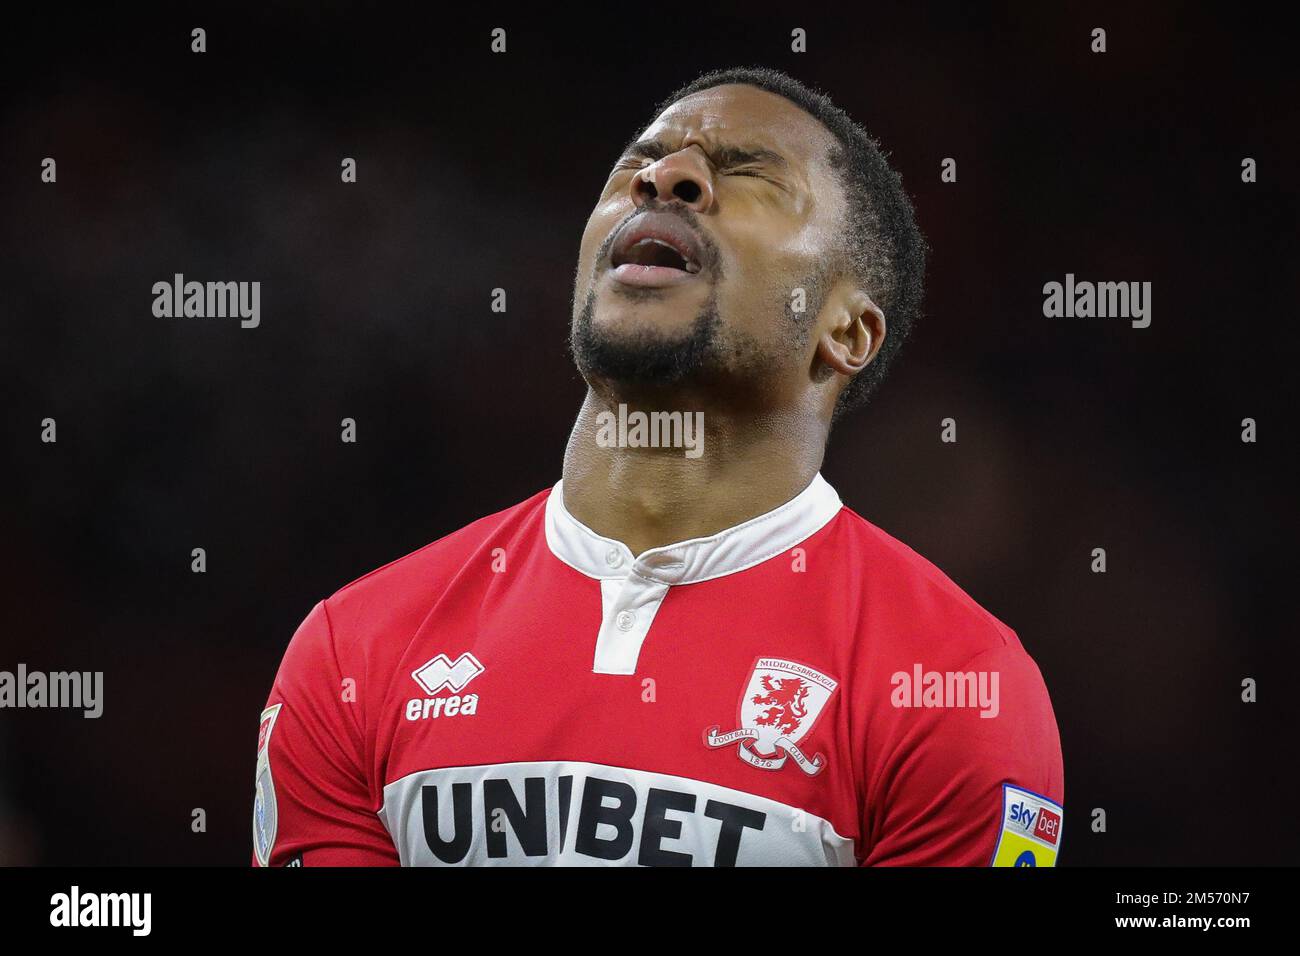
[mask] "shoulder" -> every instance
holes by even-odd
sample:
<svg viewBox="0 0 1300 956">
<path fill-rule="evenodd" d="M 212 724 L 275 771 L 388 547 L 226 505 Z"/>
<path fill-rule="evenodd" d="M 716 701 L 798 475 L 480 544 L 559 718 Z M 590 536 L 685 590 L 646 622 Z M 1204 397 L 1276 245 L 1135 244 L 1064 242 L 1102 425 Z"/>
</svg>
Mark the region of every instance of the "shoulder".
<svg viewBox="0 0 1300 956">
<path fill-rule="evenodd" d="M 411 636 L 432 607 L 456 582 L 472 576 L 480 580 L 490 577 L 492 562 L 498 547 L 503 555 L 542 533 L 548 488 L 513 506 L 477 520 L 417 550 L 388 563 L 348 583 L 326 598 L 321 605 L 340 654 L 359 644 L 370 644 L 404 635 Z"/>
<path fill-rule="evenodd" d="M 849 556 L 836 588 L 855 588 L 854 673 L 857 705 L 863 709 L 864 772 L 872 782 L 877 827 L 875 857 L 896 857 L 916 863 L 925 859 L 986 861 L 993 855 L 993 843 L 986 843 L 997 815 L 1004 782 L 1042 794 L 1058 804 L 1064 802 L 1060 740 L 1050 696 L 1041 672 L 1013 629 L 993 615 L 932 562 L 846 507 L 835 530 Z M 915 835 L 908 821 L 951 828 L 967 849 L 927 844 L 910 856 L 887 831 L 898 827 L 905 843 Z M 934 815 L 934 793 L 948 793 L 942 815 Z M 961 836 L 962 826 L 984 829 Z"/>
<path fill-rule="evenodd" d="M 999 656 L 1016 656 L 1025 652 L 1015 631 L 982 606 L 939 567 L 847 506 L 843 507 L 834 530 L 851 557 L 843 564 L 850 579 L 843 584 L 857 589 L 864 636 L 888 634 L 901 656 L 925 654 L 929 659 L 938 658 L 957 666 L 985 652 L 997 652 Z"/>
<path fill-rule="evenodd" d="M 541 522 L 545 502 L 550 493 L 549 487 L 515 505 L 479 519 L 424 546 L 353 580 L 336 591 L 329 600 L 333 602 L 366 596 L 378 592 L 401 592 L 408 585 L 419 583 L 427 587 L 429 574 L 456 568 L 484 547 L 528 531 L 533 521 Z"/>
</svg>

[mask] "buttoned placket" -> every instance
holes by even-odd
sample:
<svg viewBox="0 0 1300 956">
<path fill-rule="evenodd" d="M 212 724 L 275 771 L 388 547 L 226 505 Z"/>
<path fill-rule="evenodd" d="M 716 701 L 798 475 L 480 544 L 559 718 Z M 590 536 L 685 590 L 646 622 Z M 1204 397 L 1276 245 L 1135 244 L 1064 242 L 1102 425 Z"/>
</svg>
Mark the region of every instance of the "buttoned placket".
<svg viewBox="0 0 1300 956">
<path fill-rule="evenodd" d="M 653 549 L 636 556 L 621 542 L 601 536 L 573 518 L 563 506 L 562 482 L 556 485 L 546 507 L 546 536 L 553 553 L 576 570 L 599 581 L 602 610 L 593 658 L 592 673 L 618 675 L 635 675 L 640 653 L 663 602 L 673 586 L 703 582 L 714 577 L 741 571 L 792 547 L 825 525 L 843 506 L 834 490 L 818 474 L 804 492 L 779 508 L 715 535 Z"/>
<path fill-rule="evenodd" d="M 597 636 L 592 672 L 608 674 L 634 674 L 641 649 L 662 603 L 667 596 L 674 579 L 673 572 L 682 570 L 684 563 L 671 549 L 655 549 L 635 559 L 624 545 L 614 543 L 606 552 L 606 565 L 612 570 L 627 569 L 622 577 L 601 578 L 602 624 Z"/>
</svg>

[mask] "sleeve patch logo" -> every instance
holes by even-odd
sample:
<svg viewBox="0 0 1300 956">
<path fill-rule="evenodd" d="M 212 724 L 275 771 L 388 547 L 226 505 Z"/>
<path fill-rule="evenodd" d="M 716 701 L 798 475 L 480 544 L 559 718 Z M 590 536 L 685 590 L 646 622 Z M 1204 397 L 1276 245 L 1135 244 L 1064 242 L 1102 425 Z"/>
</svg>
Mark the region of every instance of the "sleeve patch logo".
<svg viewBox="0 0 1300 956">
<path fill-rule="evenodd" d="M 268 867 L 277 832 L 277 805 L 269 758 L 269 748 L 272 732 L 282 704 L 277 704 L 263 711 L 260 721 L 255 778 L 255 796 L 253 814 L 253 839 L 255 855 L 260 866 Z"/>
<path fill-rule="evenodd" d="M 1063 808 L 1042 795 L 1004 783 L 1003 788 L 1002 816 L 999 837 L 991 865 L 997 867 L 1054 866 L 1062 834 Z"/>
</svg>

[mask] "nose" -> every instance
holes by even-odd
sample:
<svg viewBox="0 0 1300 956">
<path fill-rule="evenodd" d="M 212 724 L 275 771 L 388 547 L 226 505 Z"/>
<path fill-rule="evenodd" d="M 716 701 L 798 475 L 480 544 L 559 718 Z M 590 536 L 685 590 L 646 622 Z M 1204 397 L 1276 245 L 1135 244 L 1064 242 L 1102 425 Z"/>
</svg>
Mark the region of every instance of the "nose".
<svg viewBox="0 0 1300 956">
<path fill-rule="evenodd" d="M 652 198 L 667 202 L 676 199 L 700 213 L 708 211 L 714 203 L 712 175 L 707 159 L 700 148 L 687 147 L 662 158 L 644 169 L 633 178 L 631 186 L 633 203 L 639 208 Z"/>
</svg>

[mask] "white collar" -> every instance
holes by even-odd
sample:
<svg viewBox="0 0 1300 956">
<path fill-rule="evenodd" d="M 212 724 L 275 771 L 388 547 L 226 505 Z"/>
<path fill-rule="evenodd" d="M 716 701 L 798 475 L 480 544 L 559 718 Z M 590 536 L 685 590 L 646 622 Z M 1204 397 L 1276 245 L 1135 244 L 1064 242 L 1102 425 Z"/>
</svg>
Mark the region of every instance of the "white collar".
<svg viewBox="0 0 1300 956">
<path fill-rule="evenodd" d="M 833 487 L 818 473 L 800 494 L 773 510 L 715 534 L 648 550 L 635 557 L 624 543 L 600 535 L 576 519 L 563 504 L 563 481 L 556 482 L 546 502 L 545 529 L 548 547 L 558 559 L 583 574 L 596 579 L 623 579 L 631 572 L 647 580 L 667 585 L 691 584 L 742 571 L 786 551 L 824 527 L 842 508 L 842 502 Z"/>
</svg>

